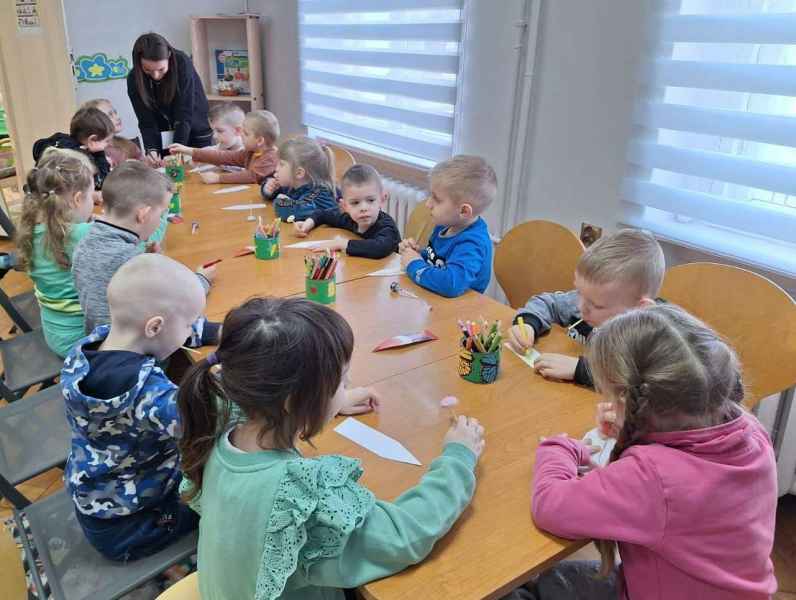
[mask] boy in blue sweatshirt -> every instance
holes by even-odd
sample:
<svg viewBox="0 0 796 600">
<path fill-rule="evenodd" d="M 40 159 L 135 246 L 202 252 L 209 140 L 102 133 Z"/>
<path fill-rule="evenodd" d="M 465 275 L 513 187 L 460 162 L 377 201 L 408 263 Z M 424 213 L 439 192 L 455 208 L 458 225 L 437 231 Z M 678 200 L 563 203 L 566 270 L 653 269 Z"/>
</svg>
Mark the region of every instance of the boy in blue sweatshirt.
<svg viewBox="0 0 796 600">
<path fill-rule="evenodd" d="M 430 173 L 431 194 L 426 203 L 435 226 L 426 248 L 421 251 L 416 241 L 410 238 L 402 241 L 399 247 L 402 266 L 410 278 L 418 284 L 442 296 L 455 297 L 462 295 L 469 289 L 483 293 L 490 282 L 492 261 L 492 244 L 486 223 L 479 215 L 484 212 L 495 199 L 497 191 L 496 173 L 484 159 L 476 156 L 459 155 L 436 165 Z"/>
<path fill-rule="evenodd" d="M 198 516 L 179 500 L 180 461 L 177 443 L 181 430 L 176 400 L 177 386 L 168 379 L 158 363 L 181 347 L 205 306 L 205 293 L 195 274 L 178 262 L 158 254 L 141 254 L 123 264 L 110 281 L 107 292 L 112 324 L 99 326 L 87 337 L 77 343 L 65 361 L 61 376 L 67 417 L 73 434 L 65 471 L 65 482 L 75 504 L 76 516 L 89 542 L 102 554 L 111 560 L 128 561 L 153 554 L 198 526 Z"/>
</svg>

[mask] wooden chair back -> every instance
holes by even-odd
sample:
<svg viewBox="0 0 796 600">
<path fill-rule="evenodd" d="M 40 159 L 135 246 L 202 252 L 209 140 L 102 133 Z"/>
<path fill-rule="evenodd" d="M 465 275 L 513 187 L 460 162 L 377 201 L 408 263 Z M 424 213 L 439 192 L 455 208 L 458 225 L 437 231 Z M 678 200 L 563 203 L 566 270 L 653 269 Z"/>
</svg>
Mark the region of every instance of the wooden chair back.
<svg viewBox="0 0 796 600">
<path fill-rule="evenodd" d="M 331 150 L 334 157 L 334 177 L 335 183 L 339 185 L 342 177 L 348 169 L 356 163 L 354 156 L 346 149 L 336 145 L 328 143 L 324 144 Z"/>
</svg>

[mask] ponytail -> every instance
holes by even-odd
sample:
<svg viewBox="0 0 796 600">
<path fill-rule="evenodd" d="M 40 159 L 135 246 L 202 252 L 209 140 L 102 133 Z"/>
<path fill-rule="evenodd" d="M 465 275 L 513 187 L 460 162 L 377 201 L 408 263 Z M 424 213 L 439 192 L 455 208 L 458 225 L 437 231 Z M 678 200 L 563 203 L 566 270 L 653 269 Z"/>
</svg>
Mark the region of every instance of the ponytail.
<svg viewBox="0 0 796 600">
<path fill-rule="evenodd" d="M 297 135 L 284 140 L 279 147 L 279 158 L 289 163 L 293 171 L 300 167 L 304 169 L 307 178 L 313 187 L 325 187 L 333 194 L 335 194 L 334 171 L 335 160 L 332 150 L 327 146 L 323 146 L 309 137 Z"/>
<path fill-rule="evenodd" d="M 230 406 L 220 388 L 217 376 L 213 371 L 215 353 L 197 362 L 187 372 L 179 388 L 177 402 L 181 418 L 182 434 L 179 444 L 183 473 L 190 481 L 193 487 L 182 497 L 186 502 L 195 499 L 201 492 L 204 468 L 210 456 L 218 434 L 226 429 L 230 419 Z"/>
<path fill-rule="evenodd" d="M 334 153 L 328 145 L 322 144 L 321 147 L 323 152 L 326 157 L 327 161 L 329 177 L 330 177 L 328 183 L 331 187 L 332 191 L 334 191 L 336 182 L 335 159 Z"/>
</svg>

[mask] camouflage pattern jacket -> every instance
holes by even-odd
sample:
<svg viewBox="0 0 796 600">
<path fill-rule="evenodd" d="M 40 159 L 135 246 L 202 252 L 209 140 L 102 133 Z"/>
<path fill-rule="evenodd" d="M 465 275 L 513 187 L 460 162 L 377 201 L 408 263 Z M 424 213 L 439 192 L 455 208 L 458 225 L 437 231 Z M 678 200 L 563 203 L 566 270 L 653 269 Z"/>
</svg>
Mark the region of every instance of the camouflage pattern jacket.
<svg viewBox="0 0 796 600">
<path fill-rule="evenodd" d="M 107 337 L 109 326 L 103 325 L 76 344 L 66 359 L 61 375 L 67 417 L 72 431 L 71 447 L 65 470 L 65 480 L 77 509 L 84 514 L 99 518 L 112 518 L 131 514 L 155 504 L 180 481 L 178 442 L 180 427 L 176 399 L 177 387 L 167 378 L 154 357 L 127 352 L 95 352 L 100 343 Z M 84 393 L 94 360 L 113 358 L 114 353 L 124 358 L 138 373 L 128 371 L 131 387 L 104 400 Z M 113 378 L 119 381 L 117 368 Z"/>
</svg>

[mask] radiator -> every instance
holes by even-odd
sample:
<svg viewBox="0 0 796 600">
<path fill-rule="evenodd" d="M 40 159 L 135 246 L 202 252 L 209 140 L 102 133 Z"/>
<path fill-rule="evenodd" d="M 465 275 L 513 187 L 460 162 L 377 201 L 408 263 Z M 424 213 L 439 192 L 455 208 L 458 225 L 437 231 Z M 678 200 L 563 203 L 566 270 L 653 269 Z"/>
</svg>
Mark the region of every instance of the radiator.
<svg viewBox="0 0 796 600">
<path fill-rule="evenodd" d="M 403 237 L 406 225 L 410 215 L 415 206 L 420 202 L 424 202 L 427 196 L 427 191 L 393 179 L 383 177 L 382 179 L 385 191 L 389 194 L 386 208 L 386 212 L 394 219 Z"/>
</svg>

